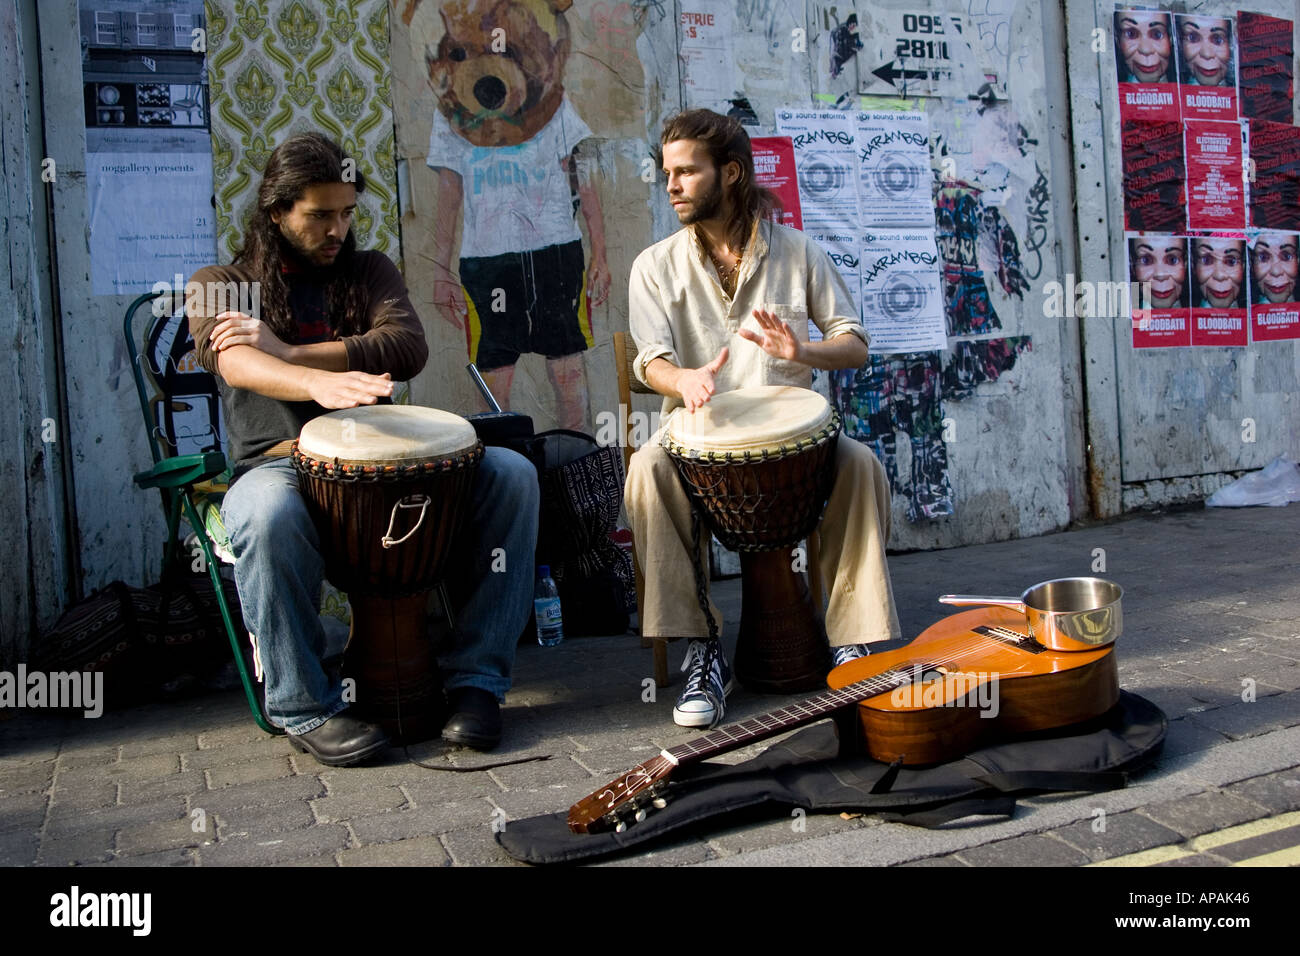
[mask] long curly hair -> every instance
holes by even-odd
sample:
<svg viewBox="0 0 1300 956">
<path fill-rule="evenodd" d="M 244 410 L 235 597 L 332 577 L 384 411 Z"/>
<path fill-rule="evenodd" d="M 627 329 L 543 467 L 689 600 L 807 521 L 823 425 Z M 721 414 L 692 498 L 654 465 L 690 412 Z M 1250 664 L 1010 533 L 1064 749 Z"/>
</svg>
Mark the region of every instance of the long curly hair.
<svg viewBox="0 0 1300 956">
<path fill-rule="evenodd" d="M 294 261 L 293 249 L 271 217 L 272 212 L 287 213 L 311 185 L 350 182 L 360 194 L 365 189 L 365 180 L 353 159 L 345 177 L 345 157 L 341 147 L 319 132 L 297 134 L 281 144 L 270 154 L 241 248 L 235 254 L 233 263 L 250 269 L 260 283 L 261 319 L 284 341 L 294 343 L 297 329 L 289 307 L 288 289 L 282 268 L 287 261 Z M 340 337 L 364 332 L 368 298 L 361 278 L 354 234 L 350 228 L 333 263 L 319 271 L 326 279 L 326 306 L 331 329 Z"/>
<path fill-rule="evenodd" d="M 755 218 L 769 216 L 781 206 L 776 195 L 756 182 L 752 148 L 748 134 L 737 119 L 705 109 L 695 109 L 679 113 L 666 120 L 656 161 L 662 167 L 662 147 L 668 143 L 684 140 L 696 140 L 704 145 L 720 175 L 723 167 L 730 162 L 736 162 L 740 168 L 740 176 L 730 190 L 732 210 L 727 226 L 729 240 L 741 243 L 747 240 Z"/>
</svg>

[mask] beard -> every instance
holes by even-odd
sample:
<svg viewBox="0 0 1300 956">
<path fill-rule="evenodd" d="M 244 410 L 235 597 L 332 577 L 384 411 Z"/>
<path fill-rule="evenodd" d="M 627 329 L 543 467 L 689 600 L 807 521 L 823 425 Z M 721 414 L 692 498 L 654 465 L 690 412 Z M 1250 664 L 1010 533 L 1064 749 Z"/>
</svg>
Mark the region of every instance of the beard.
<svg viewBox="0 0 1300 956">
<path fill-rule="evenodd" d="M 293 262 L 305 270 L 325 270 L 345 262 L 355 243 L 352 233 L 349 231 L 337 253 L 330 257 L 325 256 L 324 249 L 333 243 L 329 240 L 315 246 L 311 245 L 300 236 L 285 227 L 283 223 L 279 226 L 281 253 L 283 258 Z"/>
<path fill-rule="evenodd" d="M 691 201 L 684 214 L 679 213 L 679 220 L 681 224 L 688 225 L 701 221 L 717 218 L 723 207 L 723 191 L 719 181 L 716 176 L 713 183 L 697 200 Z"/>
</svg>

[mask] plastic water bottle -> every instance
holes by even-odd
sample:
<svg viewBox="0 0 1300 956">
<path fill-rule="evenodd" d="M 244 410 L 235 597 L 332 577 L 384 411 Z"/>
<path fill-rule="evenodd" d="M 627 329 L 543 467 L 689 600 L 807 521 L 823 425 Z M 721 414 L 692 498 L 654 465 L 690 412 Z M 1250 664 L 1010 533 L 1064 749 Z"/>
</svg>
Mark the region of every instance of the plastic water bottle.
<svg viewBox="0 0 1300 956">
<path fill-rule="evenodd" d="M 535 589 L 534 603 L 538 640 L 541 646 L 555 646 L 562 642 L 563 637 L 561 603 L 556 585 L 550 574 L 550 566 L 543 565 L 538 568 L 538 578 Z"/>
</svg>

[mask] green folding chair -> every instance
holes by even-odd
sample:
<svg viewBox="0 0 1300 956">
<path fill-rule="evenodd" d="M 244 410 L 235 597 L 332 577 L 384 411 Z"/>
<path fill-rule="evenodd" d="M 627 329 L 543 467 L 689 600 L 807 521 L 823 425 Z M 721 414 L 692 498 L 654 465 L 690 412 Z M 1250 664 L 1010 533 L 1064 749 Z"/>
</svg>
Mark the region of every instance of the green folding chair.
<svg viewBox="0 0 1300 956">
<path fill-rule="evenodd" d="M 180 291 L 142 294 L 129 305 L 124 320 L 124 334 L 154 463 L 150 470 L 133 475 L 137 487 L 159 489 L 169 528 L 161 567 L 164 581 L 177 570 L 177 561 L 188 554 L 179 541 L 180 519 L 185 518 L 213 585 L 215 595 L 249 705 L 258 727 L 270 734 L 284 733 L 269 723 L 264 712 L 263 694 L 244 657 L 245 639 L 238 634 L 226 599 L 219 564 L 235 563 L 219 510 L 230 474 L 222 446 L 219 397 L 213 376 L 198 364 L 185 315 Z M 255 640 L 248 634 L 253 660 L 257 660 Z"/>
</svg>

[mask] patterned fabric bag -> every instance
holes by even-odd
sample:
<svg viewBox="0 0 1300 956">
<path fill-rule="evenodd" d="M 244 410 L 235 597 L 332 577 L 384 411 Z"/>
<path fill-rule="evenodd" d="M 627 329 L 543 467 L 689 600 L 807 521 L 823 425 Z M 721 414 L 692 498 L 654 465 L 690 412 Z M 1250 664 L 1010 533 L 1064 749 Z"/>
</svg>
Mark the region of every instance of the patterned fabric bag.
<svg viewBox="0 0 1300 956">
<path fill-rule="evenodd" d="M 540 473 L 541 507 L 537 562 L 549 565 L 560 593 L 566 636 L 622 634 L 627 630 L 630 613 L 635 610 L 635 589 L 630 556 L 610 539 L 618 524 L 622 500 L 624 475 L 621 451 L 616 447 L 602 447 L 590 436 L 575 431 L 553 430 L 537 435 L 546 467 Z"/>
</svg>

